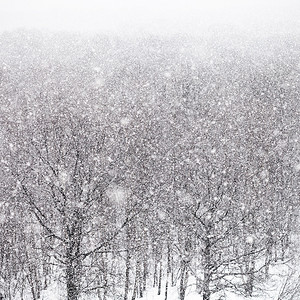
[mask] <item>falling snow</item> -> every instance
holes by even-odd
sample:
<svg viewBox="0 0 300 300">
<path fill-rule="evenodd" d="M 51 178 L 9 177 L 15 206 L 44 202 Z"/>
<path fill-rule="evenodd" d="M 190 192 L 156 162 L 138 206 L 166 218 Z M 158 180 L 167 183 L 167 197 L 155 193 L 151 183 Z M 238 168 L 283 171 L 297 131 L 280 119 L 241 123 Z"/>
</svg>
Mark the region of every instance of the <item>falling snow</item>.
<svg viewBox="0 0 300 300">
<path fill-rule="evenodd" d="M 300 121 L 300 75 L 299 4 L 292 0 L 280 1 L 222 1 L 127 1 L 69 1 L 11 1 L 14 6 L 5 0 L 0 6 L 0 203 L 0 300 L 197 300 L 235 300 L 256 299 L 285 300 L 300 299 L 299 263 Z"/>
</svg>

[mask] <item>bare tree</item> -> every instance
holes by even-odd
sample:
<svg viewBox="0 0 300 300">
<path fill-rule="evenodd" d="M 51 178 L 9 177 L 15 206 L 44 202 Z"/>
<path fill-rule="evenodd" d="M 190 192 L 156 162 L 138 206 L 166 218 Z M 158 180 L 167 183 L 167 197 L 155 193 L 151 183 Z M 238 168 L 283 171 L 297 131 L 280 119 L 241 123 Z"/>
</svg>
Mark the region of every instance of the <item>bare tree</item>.
<svg viewBox="0 0 300 300">
<path fill-rule="evenodd" d="M 42 118 L 40 117 L 27 124 L 18 125 L 13 140 L 8 149 L 11 163 L 10 168 L 17 181 L 21 194 L 27 202 L 29 209 L 47 234 L 47 238 L 53 241 L 52 252 L 57 261 L 64 265 L 68 299 L 77 300 L 81 290 L 82 262 L 95 253 L 99 253 L 111 243 L 131 219 L 131 215 L 124 217 L 118 216 L 116 211 L 112 210 L 113 205 L 105 193 L 107 188 L 113 179 L 107 172 L 106 166 L 108 158 L 105 149 L 105 131 L 101 126 L 85 117 L 80 117 L 65 110 L 59 114 Z"/>
</svg>

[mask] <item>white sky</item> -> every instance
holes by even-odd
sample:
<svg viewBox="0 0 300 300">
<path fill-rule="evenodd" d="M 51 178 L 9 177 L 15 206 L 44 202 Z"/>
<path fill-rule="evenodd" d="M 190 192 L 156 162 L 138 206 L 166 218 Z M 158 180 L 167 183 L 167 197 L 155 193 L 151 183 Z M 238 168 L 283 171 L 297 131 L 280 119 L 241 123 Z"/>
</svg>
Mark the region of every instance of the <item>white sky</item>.
<svg viewBox="0 0 300 300">
<path fill-rule="evenodd" d="M 196 32 L 208 26 L 219 24 L 229 24 L 236 25 L 241 28 L 262 27 L 262 26 L 282 28 L 283 25 L 291 28 L 296 26 L 300 27 L 300 0 L 0 0 L 0 31 L 21 28 L 32 28 L 41 29 L 77 31 L 110 32 L 125 33 L 142 32 L 159 33 Z"/>
</svg>

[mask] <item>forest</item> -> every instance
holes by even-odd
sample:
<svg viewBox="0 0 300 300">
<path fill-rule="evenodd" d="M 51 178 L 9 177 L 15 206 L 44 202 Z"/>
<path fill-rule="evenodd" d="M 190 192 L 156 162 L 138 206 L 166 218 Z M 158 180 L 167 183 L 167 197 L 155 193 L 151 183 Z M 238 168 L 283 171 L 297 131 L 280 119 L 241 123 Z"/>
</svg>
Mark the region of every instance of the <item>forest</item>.
<svg viewBox="0 0 300 300">
<path fill-rule="evenodd" d="M 203 300 L 244 299 L 300 300 L 300 276 L 293 268 L 299 266 L 300 152 L 300 40 L 298 36 L 284 35 L 246 37 L 238 32 L 221 35 L 216 32 L 201 37 L 173 36 L 166 38 L 150 35 L 135 40 L 105 35 L 84 35 L 72 33 L 43 33 L 32 30 L 17 30 L 0 33 L 0 40 L 0 291 L 5 300 L 61 300 L 128 300 L 143 299 L 180 300 L 198 299 Z"/>
</svg>

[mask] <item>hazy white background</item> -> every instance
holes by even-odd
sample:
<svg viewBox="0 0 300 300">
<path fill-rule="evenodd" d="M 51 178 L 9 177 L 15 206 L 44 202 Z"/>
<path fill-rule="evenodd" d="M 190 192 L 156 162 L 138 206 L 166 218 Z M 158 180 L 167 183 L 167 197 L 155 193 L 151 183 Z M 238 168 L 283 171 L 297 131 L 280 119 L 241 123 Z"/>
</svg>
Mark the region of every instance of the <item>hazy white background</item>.
<svg viewBox="0 0 300 300">
<path fill-rule="evenodd" d="M 200 32 L 216 25 L 230 25 L 241 28 L 247 28 L 257 30 L 297 30 L 300 26 L 300 0 L 200 0 L 0 0 L 0 31 L 20 28 L 77 31 L 128 33 L 144 32 L 151 33 L 195 33 Z"/>
</svg>

